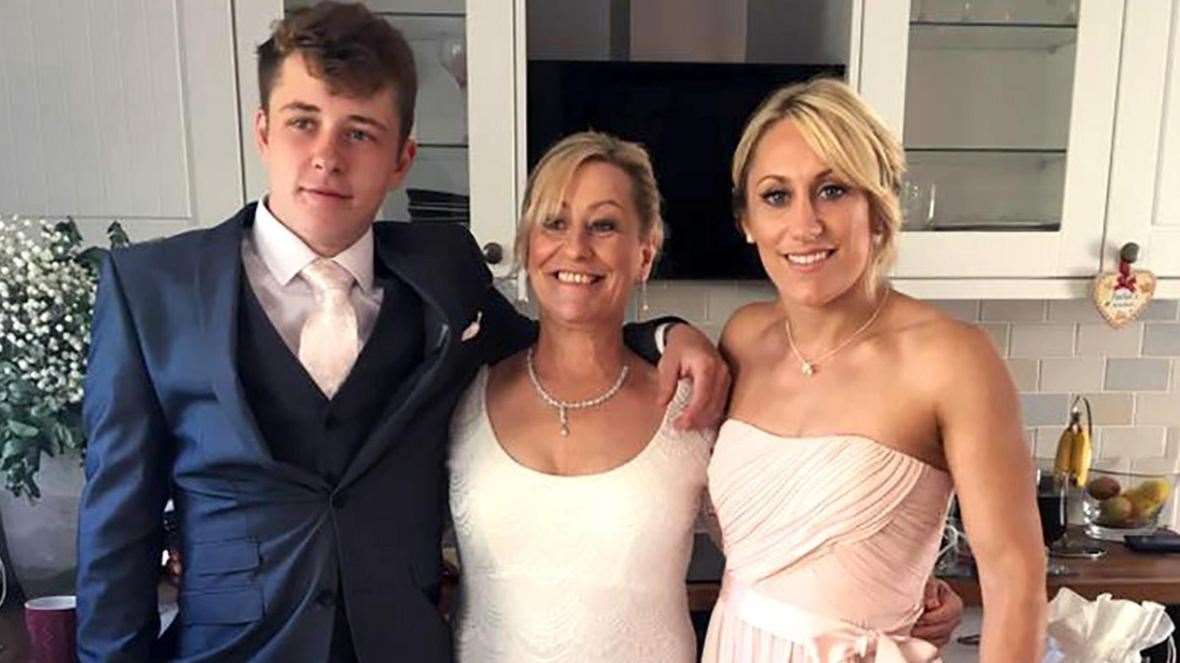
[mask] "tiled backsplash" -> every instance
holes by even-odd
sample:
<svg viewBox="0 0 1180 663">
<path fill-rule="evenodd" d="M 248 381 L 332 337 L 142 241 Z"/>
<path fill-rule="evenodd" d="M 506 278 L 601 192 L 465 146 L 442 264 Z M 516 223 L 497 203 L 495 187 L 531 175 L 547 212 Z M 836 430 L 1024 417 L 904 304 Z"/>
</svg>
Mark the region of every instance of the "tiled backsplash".
<svg viewBox="0 0 1180 663">
<path fill-rule="evenodd" d="M 1038 458 L 1051 458 L 1067 420 L 1070 401 L 1077 394 L 1085 394 L 1093 405 L 1095 458 L 1170 458 L 1174 466 L 1180 457 L 1180 309 L 1176 300 L 1152 302 L 1139 321 L 1117 330 L 1105 323 L 1089 300 L 941 300 L 932 302 L 956 318 L 981 325 L 991 335 L 1021 395 L 1021 402 L 1029 447 Z M 732 311 L 746 302 L 774 297 L 771 287 L 759 284 L 661 282 L 648 287 L 649 316 L 671 314 L 686 318 L 716 338 Z M 1173 508 L 1173 525 L 1179 520 Z"/>
<path fill-rule="evenodd" d="M 936 302 L 962 320 L 976 321 L 990 331 L 1021 394 L 1024 420 L 1036 457 L 1052 457 L 1067 414 L 1069 403 L 1075 394 L 1085 394 L 1094 406 L 1095 448 L 1097 458 L 1177 458 L 1180 442 L 1180 324 L 1177 301 L 1153 301 L 1139 321 L 1116 330 L 1105 323 L 1089 300 L 1018 301 Z"/>
</svg>

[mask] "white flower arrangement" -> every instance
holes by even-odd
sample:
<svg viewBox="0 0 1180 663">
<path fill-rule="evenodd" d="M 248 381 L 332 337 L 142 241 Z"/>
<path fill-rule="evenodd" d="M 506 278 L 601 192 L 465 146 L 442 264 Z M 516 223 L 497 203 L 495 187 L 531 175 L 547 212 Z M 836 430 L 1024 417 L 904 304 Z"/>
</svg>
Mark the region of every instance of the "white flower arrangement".
<svg viewBox="0 0 1180 663">
<path fill-rule="evenodd" d="M 71 218 L 60 222 L 12 218 L 0 219 L 0 468 L 7 486 L 16 496 L 40 497 L 35 477 L 40 465 L 41 454 L 82 453 L 86 445 L 81 422 L 81 403 L 98 269 L 104 249 L 82 247 L 82 238 Z M 108 231 L 112 247 L 129 243 L 121 227 L 115 222 Z"/>
</svg>

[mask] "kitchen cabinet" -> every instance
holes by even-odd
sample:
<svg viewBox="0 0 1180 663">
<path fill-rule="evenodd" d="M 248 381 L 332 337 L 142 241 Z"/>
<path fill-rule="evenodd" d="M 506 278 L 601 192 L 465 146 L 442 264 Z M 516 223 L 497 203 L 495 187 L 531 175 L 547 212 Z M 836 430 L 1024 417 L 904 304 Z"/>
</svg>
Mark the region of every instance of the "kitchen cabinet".
<svg viewBox="0 0 1180 663">
<path fill-rule="evenodd" d="M 832 15 L 848 21 L 849 51 L 847 77 L 905 143 L 910 171 L 901 201 L 908 218 L 894 280 L 902 290 L 924 296 L 975 298 L 1057 298 L 1086 296 L 1091 278 L 1103 265 L 1103 255 L 1117 250 L 1115 235 L 1137 235 L 1153 264 L 1180 251 L 1175 220 L 1179 218 L 1180 186 L 1156 196 L 1156 217 L 1149 231 L 1123 232 L 1108 224 L 1108 202 L 1118 205 L 1120 164 L 1115 149 L 1117 107 L 1120 130 L 1124 106 L 1139 104 L 1126 93 L 1129 78 L 1143 87 L 1138 65 L 1123 60 L 1125 13 L 1157 31 L 1175 22 L 1137 18 L 1160 9 L 1104 0 L 959 1 L 949 0 L 848 0 L 849 11 Z M 516 76 L 507 80 L 517 93 L 513 117 L 502 116 L 497 123 L 516 128 L 515 192 L 510 198 L 518 201 L 525 175 L 522 155 L 527 82 L 520 71 L 527 52 L 521 28 L 524 0 L 502 0 L 501 17 L 511 4 L 516 26 L 503 25 L 495 39 L 515 50 Z M 1160 98 L 1155 107 L 1157 127 L 1176 106 Z M 1165 280 L 1159 295 L 1176 296 L 1180 287 Z M 1136 57 L 1161 57 L 1166 47 L 1153 51 L 1144 45 Z M 1157 77 L 1162 81 L 1167 67 L 1156 61 Z M 1161 165 L 1158 178 L 1162 179 L 1176 174 Z M 1166 164 L 1169 144 L 1163 143 L 1161 163 Z M 1142 185 L 1127 195 L 1144 196 Z M 499 173 L 506 188 L 509 177 Z"/>
<path fill-rule="evenodd" d="M 1137 242 L 1142 249 L 1136 266 L 1153 271 L 1158 277 L 1180 279 L 1180 0 L 1136 0 L 1127 3 L 1120 80 L 1120 89 L 1115 127 L 1109 204 L 1103 258 L 1105 269 L 1117 265 L 1118 248 L 1125 242 Z M 1164 288 L 1174 293 L 1179 289 L 1173 280 L 1164 282 Z"/>
<path fill-rule="evenodd" d="M 859 89 L 888 125 L 902 137 L 910 167 L 902 200 L 908 221 L 895 274 L 898 278 L 981 279 L 1089 277 L 1097 271 L 1105 220 L 1109 170 L 1119 73 L 1124 4 L 1105 0 L 1004 2 L 953 2 L 946 0 L 876 0 L 864 3 Z"/>
<path fill-rule="evenodd" d="M 487 256 L 490 245 L 499 245 L 503 256 L 500 262 L 488 265 L 498 277 L 507 274 L 511 267 L 516 222 L 525 185 L 525 124 L 524 85 L 525 59 L 524 42 L 525 0 L 470 0 L 467 9 L 467 36 L 469 78 L 468 121 L 470 160 L 471 231 Z"/>
<path fill-rule="evenodd" d="M 103 231 L 112 219 L 119 219 L 133 239 L 144 240 L 216 223 L 235 212 L 244 201 L 235 70 L 234 3 L 229 0 L 182 1 L 132 3 L 6 3 L 0 25 L 0 129 L 0 212 L 49 217 L 73 216 L 89 241 L 106 242 Z"/>
<path fill-rule="evenodd" d="M 847 77 L 905 143 L 910 170 L 901 203 L 908 216 L 894 281 L 901 290 L 921 296 L 953 298 L 1071 298 L 1087 296 L 1091 276 L 1101 269 L 1112 269 L 1119 245 L 1132 240 L 1143 246 L 1141 265 L 1163 277 L 1157 297 L 1180 297 L 1180 65 L 1177 61 L 1177 0 L 1114 1 L 1102 0 L 872 0 L 845 0 L 847 10 L 830 13 L 848 40 Z M 471 230 L 481 245 L 499 244 L 505 258 L 492 269 L 502 276 L 511 262 L 514 227 L 527 175 L 527 0 L 417 0 L 409 10 L 390 0 L 369 0 L 370 6 L 391 16 L 414 14 L 462 17 L 467 53 L 466 144 L 437 169 L 471 196 Z M 418 136 L 425 146 L 415 167 L 423 178 L 432 167 L 428 136 Z M 435 112 L 426 93 L 420 98 L 419 119 Z"/>
</svg>

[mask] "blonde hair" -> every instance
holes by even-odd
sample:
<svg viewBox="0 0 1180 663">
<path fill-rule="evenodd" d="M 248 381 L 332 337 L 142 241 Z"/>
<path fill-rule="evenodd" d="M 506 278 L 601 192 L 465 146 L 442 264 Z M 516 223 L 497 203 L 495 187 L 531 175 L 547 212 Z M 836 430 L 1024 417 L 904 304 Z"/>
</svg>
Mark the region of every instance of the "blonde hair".
<svg viewBox="0 0 1180 663">
<path fill-rule="evenodd" d="M 515 240 L 515 263 L 518 270 L 526 265 L 529 247 L 529 234 L 537 223 L 560 215 L 562 198 L 578 168 L 586 163 L 601 162 L 616 166 L 626 174 L 631 184 L 632 198 L 640 220 L 639 236 L 641 240 L 652 242 L 657 256 L 664 237 L 664 227 L 660 209 L 660 196 L 649 154 L 641 145 L 602 132 L 584 131 L 567 136 L 549 149 L 534 168 L 528 180 Z"/>
<path fill-rule="evenodd" d="M 835 175 L 867 193 L 874 247 L 866 273 L 865 285 L 871 295 L 896 259 L 898 237 L 902 222 L 899 200 L 902 177 L 906 169 L 904 151 L 899 141 L 855 91 L 842 81 L 823 78 L 779 89 L 764 101 L 749 120 L 734 154 L 732 170 L 734 216 L 740 228 L 746 214 L 747 180 L 753 156 L 761 140 L 770 127 L 783 120 L 791 120 L 799 130 L 810 148 L 831 167 Z"/>
</svg>

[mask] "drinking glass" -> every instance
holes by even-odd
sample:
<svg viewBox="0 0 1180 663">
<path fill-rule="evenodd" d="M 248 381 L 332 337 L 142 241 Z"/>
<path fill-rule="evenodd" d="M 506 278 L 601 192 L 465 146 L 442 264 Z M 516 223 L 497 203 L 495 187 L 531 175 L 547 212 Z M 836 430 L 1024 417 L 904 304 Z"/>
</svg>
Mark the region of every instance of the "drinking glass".
<svg viewBox="0 0 1180 663">
<path fill-rule="evenodd" d="M 439 40 L 438 51 L 438 58 L 441 65 L 452 77 L 460 89 L 465 91 L 467 82 L 467 66 L 465 44 L 462 37 L 455 35 L 446 35 Z"/>
<path fill-rule="evenodd" d="M 465 109 L 467 105 L 467 57 L 465 41 L 462 36 L 452 34 L 441 37 L 438 44 L 438 60 L 442 67 L 448 72 L 455 82 L 460 92 Z M 466 127 L 464 125 L 463 137 L 465 143 L 468 139 Z M 464 112 L 462 117 L 466 120 L 466 113 Z"/>
<path fill-rule="evenodd" d="M 1068 480 L 1063 476 L 1037 471 L 1037 505 L 1041 523 L 1043 542 L 1048 553 L 1052 546 L 1064 536 L 1067 522 L 1066 499 Z M 1065 566 L 1049 559 L 1046 570 L 1049 575 L 1064 575 L 1067 570 Z"/>
<path fill-rule="evenodd" d="M 932 182 L 927 183 L 919 180 L 905 181 L 900 190 L 899 201 L 902 211 L 904 230 L 932 230 L 934 226 L 934 219 L 936 199 L 936 184 Z"/>
</svg>

